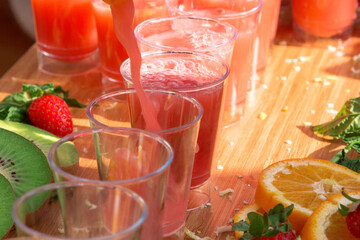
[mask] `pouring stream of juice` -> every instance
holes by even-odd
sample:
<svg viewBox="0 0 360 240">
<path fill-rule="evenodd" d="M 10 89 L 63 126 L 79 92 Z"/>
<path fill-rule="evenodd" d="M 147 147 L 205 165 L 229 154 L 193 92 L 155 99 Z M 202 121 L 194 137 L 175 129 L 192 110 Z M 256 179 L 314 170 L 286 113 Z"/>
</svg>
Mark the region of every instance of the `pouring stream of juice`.
<svg viewBox="0 0 360 240">
<path fill-rule="evenodd" d="M 161 129 L 156 117 L 157 115 L 155 109 L 153 105 L 150 101 L 145 93 L 140 81 L 141 55 L 140 51 L 138 47 L 136 38 L 133 31 L 133 21 L 135 12 L 133 0 L 103 0 L 110 5 L 113 18 L 114 29 L 117 37 L 126 50 L 130 60 L 131 64 L 131 73 L 133 81 L 134 87 L 136 91 L 139 98 L 144 118 L 150 131 L 157 131 L 161 130 Z"/>
</svg>

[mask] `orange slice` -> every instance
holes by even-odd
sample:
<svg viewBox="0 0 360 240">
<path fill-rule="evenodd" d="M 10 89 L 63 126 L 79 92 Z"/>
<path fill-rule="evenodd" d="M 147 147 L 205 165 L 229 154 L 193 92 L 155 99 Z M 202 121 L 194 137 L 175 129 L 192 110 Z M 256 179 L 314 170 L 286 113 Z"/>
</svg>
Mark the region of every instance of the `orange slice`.
<svg viewBox="0 0 360 240">
<path fill-rule="evenodd" d="M 289 218 L 294 230 L 300 232 L 307 219 L 320 204 L 332 195 L 340 193 L 343 187 L 345 191 L 354 190 L 360 190 L 360 174 L 340 165 L 326 160 L 312 159 L 290 159 L 275 163 L 263 170 L 260 176 L 255 195 L 255 202 L 267 212 L 274 206 L 281 202 L 285 206 L 289 206 L 292 202 L 295 208 Z"/>
<path fill-rule="evenodd" d="M 351 240 L 360 239 L 353 236 L 349 231 L 346 224 L 346 217 L 340 215 L 338 208 L 340 203 L 346 206 L 350 206 L 351 202 L 347 199 L 341 194 L 336 195 L 332 196 L 327 200 L 323 202 L 315 209 L 313 213 L 308 219 L 301 233 L 301 239 L 304 240 Z M 346 192 L 351 196 L 356 198 L 360 198 L 360 191 L 354 191 L 350 192 Z"/>
<path fill-rule="evenodd" d="M 242 220 L 250 222 L 249 221 L 247 217 L 247 214 L 251 212 L 257 212 L 260 214 L 264 214 L 265 212 L 260 206 L 255 203 L 254 203 L 244 207 L 235 214 L 233 219 L 234 221 L 234 223 L 240 222 Z M 241 231 L 235 231 L 235 239 L 239 239 L 243 234 L 243 232 Z"/>
</svg>

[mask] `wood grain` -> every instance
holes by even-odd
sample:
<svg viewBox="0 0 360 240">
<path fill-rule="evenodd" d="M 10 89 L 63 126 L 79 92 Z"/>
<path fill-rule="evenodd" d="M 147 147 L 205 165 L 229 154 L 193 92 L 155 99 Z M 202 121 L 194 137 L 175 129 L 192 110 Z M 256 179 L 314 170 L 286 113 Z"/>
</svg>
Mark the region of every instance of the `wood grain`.
<svg viewBox="0 0 360 240">
<path fill-rule="evenodd" d="M 236 210 L 241 208 L 247 203 L 253 202 L 257 179 L 262 169 L 274 162 L 290 158 L 297 158 L 308 157 L 326 159 L 331 159 L 341 147 L 341 143 L 318 138 L 310 130 L 308 124 L 318 124 L 332 119 L 346 100 L 359 96 L 360 84 L 360 74 L 353 70 L 360 69 L 360 60 L 353 59 L 360 51 L 360 39 L 357 35 L 341 43 L 335 41 L 318 44 L 305 44 L 299 43 L 292 39 L 291 31 L 284 29 L 276 38 L 266 70 L 262 73 L 260 86 L 254 92 L 249 92 L 243 118 L 235 125 L 222 131 L 219 141 L 219 146 L 217 156 L 214 160 L 211 182 L 211 206 L 188 213 L 186 227 L 203 237 L 207 236 L 217 238 L 215 232 L 218 226 L 228 225 Z M 110 90 L 114 87 L 103 83 L 98 69 L 83 75 L 75 77 L 55 77 L 37 71 L 36 48 L 35 44 L 3 77 L 0 82 L 0 95 L 1 99 L 9 94 L 20 90 L 23 83 L 36 83 L 41 84 L 49 82 L 62 86 L 70 91 L 70 97 L 75 97 L 80 101 L 86 104 L 97 95 Z M 88 127 L 84 109 L 72 109 L 75 128 L 80 129 Z M 225 197 L 220 197 L 219 192 L 228 188 L 234 189 L 232 199 Z M 222 233 L 217 239 L 224 239 L 233 233 Z M 258 117 L 261 111 L 268 116 L 262 120 Z M 216 169 L 219 164 L 224 169 Z"/>
</svg>

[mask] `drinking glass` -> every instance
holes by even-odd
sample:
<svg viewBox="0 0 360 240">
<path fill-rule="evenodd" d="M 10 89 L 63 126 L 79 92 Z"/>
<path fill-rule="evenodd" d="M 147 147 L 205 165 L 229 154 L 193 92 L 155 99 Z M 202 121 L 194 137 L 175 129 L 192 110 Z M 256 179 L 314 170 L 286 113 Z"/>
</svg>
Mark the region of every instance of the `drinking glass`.
<svg viewBox="0 0 360 240">
<path fill-rule="evenodd" d="M 154 52 L 159 51 L 188 51 L 204 53 L 215 56 L 222 60 L 227 64 L 230 65 L 234 47 L 234 43 L 237 36 L 237 30 L 230 24 L 213 19 L 184 16 L 179 16 L 177 17 L 157 18 L 148 20 L 138 25 L 135 29 L 135 35 L 138 41 L 139 48 L 142 53 L 150 51 Z"/>
<path fill-rule="evenodd" d="M 203 114 L 203 109 L 199 102 L 192 98 L 175 92 L 160 90 L 151 90 L 146 89 L 145 91 L 151 102 L 156 108 L 156 118 L 162 130 L 154 132 L 166 140 L 172 147 L 174 151 L 174 160 L 170 168 L 169 180 L 165 200 L 165 208 L 164 217 L 162 225 L 164 236 L 170 236 L 182 229 L 185 223 L 185 218 L 187 207 L 192 172 L 200 121 Z M 128 89 L 104 94 L 91 101 L 86 110 L 87 115 L 90 121 L 92 127 L 116 126 L 125 126 L 142 129 L 146 129 L 147 127 L 137 93 L 134 89 Z"/>
<path fill-rule="evenodd" d="M 206 203 L 210 200 L 209 190 L 208 189 L 212 163 L 215 158 L 218 137 L 221 130 L 220 124 L 223 111 L 224 87 L 229 71 L 228 66 L 217 58 L 209 55 L 191 52 L 178 52 L 172 51 L 166 52 L 146 53 L 142 55 L 141 78 L 142 85 L 146 88 L 160 88 L 179 92 L 191 96 L 200 102 L 204 109 L 204 113 L 200 125 L 195 157 L 190 188 L 191 188 L 188 209 L 195 209 Z M 121 67 L 121 72 L 128 87 L 132 87 L 132 80 L 130 70 L 130 61 L 126 60 Z"/>
<path fill-rule="evenodd" d="M 128 57 L 127 53 L 125 49 L 117 38 L 114 30 L 112 13 L 111 12 L 110 5 L 101 0 L 92 0 L 93 8 L 95 17 L 99 44 L 98 45 L 99 49 L 101 66 L 103 79 L 118 85 L 118 87 L 123 88 L 124 86 L 122 77 L 120 73 L 120 69 L 121 63 L 127 59 Z M 167 5 L 165 4 L 165 0 L 135 0 L 134 3 L 135 8 L 134 23 L 134 27 L 140 23 L 150 18 L 166 16 L 167 14 Z"/>
<path fill-rule="evenodd" d="M 173 159 L 173 152 L 170 146 L 167 142 L 157 135 L 143 130 L 126 128 L 95 128 L 93 129 L 87 129 L 70 134 L 62 138 L 52 146 L 49 152 L 49 163 L 54 171 L 54 179 L 56 182 L 65 181 L 78 181 L 86 183 L 107 183 L 115 185 L 120 185 L 129 188 L 141 196 L 149 207 L 149 215 L 143 226 L 141 239 L 161 239 L 162 235 L 161 227 L 161 223 L 164 211 L 165 190 L 167 185 L 168 173 L 170 165 Z"/>
<path fill-rule="evenodd" d="M 257 57 L 259 46 L 259 39 L 256 39 L 260 12 L 262 5 L 262 0 L 241 1 L 235 0 L 220 1 L 218 0 L 166 0 L 172 14 L 177 15 L 204 17 L 212 18 L 230 23 L 235 27 L 238 33 L 235 43 L 230 68 L 230 72 L 226 90 L 225 110 L 223 124 L 226 127 L 230 126 L 239 121 L 244 114 L 244 105 L 246 100 L 246 96 L 249 89 L 254 89 L 257 84 L 256 76 L 257 66 Z"/>
<path fill-rule="evenodd" d="M 312 0 L 292 0 L 293 25 L 296 38 L 301 41 L 312 41 L 330 38 L 337 38 L 346 39 L 351 35 L 354 21 L 356 18 L 356 11 L 358 4 L 358 0 L 349 0 L 345 1 L 331 0 L 322 1 Z"/>
<path fill-rule="evenodd" d="M 98 41 L 96 31 L 96 27 L 91 2 L 91 0 L 31 0 L 35 27 L 38 59 L 38 63 L 40 70 L 50 74 L 61 75 L 71 75 L 80 74 L 91 70 L 99 65 L 99 56 L 97 47 Z"/>
<path fill-rule="evenodd" d="M 148 212 L 147 206 L 141 197 L 132 191 L 123 187 L 103 184 L 87 184 L 76 182 L 61 182 L 41 186 L 26 193 L 15 201 L 13 207 L 12 214 L 17 230 L 19 236 L 27 236 L 39 239 L 50 239 L 57 240 L 64 239 L 112 240 L 139 239 L 141 229 Z"/>
</svg>

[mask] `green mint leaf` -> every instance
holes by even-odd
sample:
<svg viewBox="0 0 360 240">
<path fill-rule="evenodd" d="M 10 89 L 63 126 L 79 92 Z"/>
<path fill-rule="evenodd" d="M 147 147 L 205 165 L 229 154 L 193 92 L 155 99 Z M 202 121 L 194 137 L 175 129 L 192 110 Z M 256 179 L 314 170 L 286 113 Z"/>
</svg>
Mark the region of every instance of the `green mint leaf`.
<svg viewBox="0 0 360 240">
<path fill-rule="evenodd" d="M 278 231 L 285 233 L 289 231 L 290 231 L 290 230 L 292 226 L 289 222 L 288 224 L 284 224 L 280 225 L 278 229 L 280 230 Z"/>
<path fill-rule="evenodd" d="M 341 203 L 339 208 L 338 208 L 340 215 L 345 216 L 347 216 L 349 212 L 349 208 L 345 206 L 342 204 Z"/>
<path fill-rule="evenodd" d="M 238 240 L 253 240 L 254 236 L 249 233 L 244 233 L 242 237 L 241 238 L 240 236 Z"/>
<path fill-rule="evenodd" d="M 281 214 L 278 213 L 270 215 L 270 211 L 269 210 L 269 214 L 268 218 L 272 225 L 272 226 L 276 226 L 280 224 L 281 220 Z"/>
<path fill-rule="evenodd" d="M 279 230 L 275 228 L 275 229 L 268 230 L 264 235 L 263 233 L 263 236 L 268 237 L 274 237 L 279 234 Z"/>
<path fill-rule="evenodd" d="M 343 166 L 344 166 L 356 172 L 360 173 L 360 157 L 359 155 L 357 159 L 352 159 L 348 157 L 347 156 L 354 146 L 358 146 L 359 145 L 354 143 L 352 144 L 347 146 L 336 154 L 331 160 L 331 161 Z"/>
<path fill-rule="evenodd" d="M 288 206 L 284 209 L 285 211 L 287 219 L 291 214 L 294 208 L 294 204 L 292 204 Z"/>
<path fill-rule="evenodd" d="M 234 224 L 233 223 L 232 230 L 235 231 L 247 231 L 249 230 L 249 226 L 250 226 L 248 222 L 247 221 L 241 220 L 241 221 Z"/>
<path fill-rule="evenodd" d="M 343 139 L 346 134 L 350 134 L 358 131 L 360 124 L 360 98 L 354 98 L 345 102 L 340 111 L 333 120 L 326 123 L 310 127 L 314 132 L 319 134 L 323 136 L 330 136 L 336 139 Z"/>
<path fill-rule="evenodd" d="M 79 103 L 76 99 L 70 98 L 63 98 L 65 102 L 66 102 L 68 106 L 73 107 L 85 108 L 86 106 L 86 105 Z"/>
<path fill-rule="evenodd" d="M 264 230 L 263 216 L 260 214 L 255 212 L 251 212 L 247 214 L 247 216 L 250 222 L 249 233 L 251 234 L 255 237 L 259 238 L 261 237 Z"/>
</svg>

